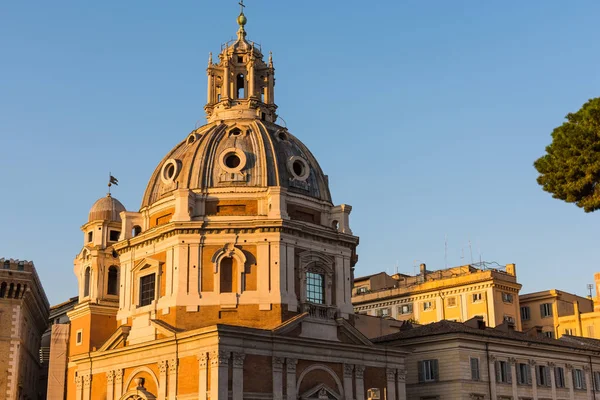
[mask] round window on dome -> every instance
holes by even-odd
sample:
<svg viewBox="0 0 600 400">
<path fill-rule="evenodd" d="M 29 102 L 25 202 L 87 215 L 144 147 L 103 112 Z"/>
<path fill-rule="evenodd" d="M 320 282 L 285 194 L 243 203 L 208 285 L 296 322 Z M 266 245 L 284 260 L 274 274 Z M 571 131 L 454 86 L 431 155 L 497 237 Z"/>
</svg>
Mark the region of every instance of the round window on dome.
<svg viewBox="0 0 600 400">
<path fill-rule="evenodd" d="M 236 173 L 242 171 L 246 165 L 246 161 L 247 161 L 245 153 L 241 150 L 236 148 L 228 148 L 223 151 L 218 159 L 219 164 L 222 169 L 230 173 Z"/>
<path fill-rule="evenodd" d="M 161 173 L 161 179 L 164 183 L 169 184 L 175 181 L 180 171 L 180 165 L 178 161 L 173 159 L 169 159 L 164 163 Z"/>
<path fill-rule="evenodd" d="M 310 169 L 308 163 L 302 158 L 298 156 L 292 156 L 288 161 L 288 167 L 294 179 L 304 181 L 308 178 L 310 173 Z"/>
</svg>

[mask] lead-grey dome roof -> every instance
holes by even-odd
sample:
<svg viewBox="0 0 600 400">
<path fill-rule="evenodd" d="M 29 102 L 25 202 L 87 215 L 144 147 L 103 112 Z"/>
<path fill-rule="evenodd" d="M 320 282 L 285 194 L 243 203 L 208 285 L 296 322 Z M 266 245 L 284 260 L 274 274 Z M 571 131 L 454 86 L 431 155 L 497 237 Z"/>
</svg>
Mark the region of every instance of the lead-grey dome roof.
<svg viewBox="0 0 600 400">
<path fill-rule="evenodd" d="M 149 206 L 176 189 L 206 190 L 212 188 L 240 187 L 264 187 L 279 186 L 294 192 L 331 203 L 327 177 L 323 173 L 316 159 L 304 144 L 284 128 L 271 123 L 255 120 L 232 120 L 209 124 L 195 130 L 169 152 L 158 165 L 150 179 L 142 201 L 142 208 Z"/>
</svg>

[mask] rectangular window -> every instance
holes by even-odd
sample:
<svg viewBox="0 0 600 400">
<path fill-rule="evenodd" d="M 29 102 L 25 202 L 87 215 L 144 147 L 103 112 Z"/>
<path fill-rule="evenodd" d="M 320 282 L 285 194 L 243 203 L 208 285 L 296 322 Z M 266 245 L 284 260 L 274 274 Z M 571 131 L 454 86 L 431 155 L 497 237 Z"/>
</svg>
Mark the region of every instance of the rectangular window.
<svg viewBox="0 0 600 400">
<path fill-rule="evenodd" d="M 82 331 L 81 329 L 76 332 L 76 345 L 81 345 L 82 343 Z"/>
<path fill-rule="evenodd" d="M 482 293 L 476 293 L 472 295 L 472 301 L 473 303 L 477 302 L 482 301 Z"/>
<path fill-rule="evenodd" d="M 554 338 L 554 332 L 552 331 L 547 331 L 542 334 L 546 337 L 550 338 Z"/>
<path fill-rule="evenodd" d="M 573 369 L 573 387 L 576 389 L 586 389 L 586 385 L 585 378 L 583 370 L 579 369 Z"/>
<path fill-rule="evenodd" d="M 89 231 L 87 235 L 88 235 L 87 241 L 90 242 L 92 242 L 93 238 L 93 231 Z"/>
<path fill-rule="evenodd" d="M 109 241 L 115 242 L 119 240 L 120 233 L 119 231 L 111 230 L 109 232 Z"/>
<path fill-rule="evenodd" d="M 398 307 L 398 313 L 402 315 L 411 314 L 413 311 L 413 305 L 411 304 L 405 304 Z"/>
<path fill-rule="evenodd" d="M 596 371 L 594 373 L 594 383 L 595 389 L 596 391 L 600 391 L 600 372 Z"/>
<path fill-rule="evenodd" d="M 511 323 L 515 323 L 515 321 L 514 317 L 513 317 L 509 315 L 504 315 L 503 318 L 503 320 L 508 322 Z"/>
<path fill-rule="evenodd" d="M 452 297 L 448 297 L 447 300 L 447 306 L 450 307 L 455 307 L 456 305 L 456 297 L 454 296 Z"/>
<path fill-rule="evenodd" d="M 565 328 L 564 333 L 566 335 L 574 336 L 573 335 L 573 329 L 569 328 Z"/>
<path fill-rule="evenodd" d="M 433 359 L 431 360 L 424 360 L 418 362 L 418 376 L 419 382 L 432 382 L 438 380 L 438 359 Z"/>
<path fill-rule="evenodd" d="M 140 278 L 140 306 L 150 305 L 155 298 L 155 278 L 156 274 L 150 274 Z"/>
<path fill-rule="evenodd" d="M 3 269 L 10 269 L 10 262 L 11 261 L 7 260 L 5 262 L 4 260 Z"/>
<path fill-rule="evenodd" d="M 357 289 L 356 293 L 358 294 L 362 294 L 367 293 L 367 289 L 369 289 L 365 286 L 364 286 L 357 288 Z"/>
<path fill-rule="evenodd" d="M 22 261 L 20 261 L 17 266 L 17 269 L 20 271 L 24 271 L 24 262 Z"/>
<path fill-rule="evenodd" d="M 513 303 L 513 294 L 504 292 L 502 292 L 502 298 L 503 302 L 508 303 Z"/>
<path fill-rule="evenodd" d="M 423 310 L 426 311 L 431 310 L 432 308 L 432 302 L 430 301 L 426 301 L 428 302 L 423 302 Z"/>
<path fill-rule="evenodd" d="M 496 361 L 495 365 L 496 373 L 496 381 L 500 383 L 511 383 L 512 380 L 511 375 L 510 367 L 507 361 Z"/>
<path fill-rule="evenodd" d="M 528 364 L 524 363 L 518 363 L 517 366 L 516 370 L 517 374 L 517 383 L 521 385 L 530 385 L 531 383 L 531 374 L 530 367 Z"/>
<path fill-rule="evenodd" d="M 390 309 L 388 308 L 377 309 L 377 316 L 382 317 L 386 317 L 390 316 Z"/>
<path fill-rule="evenodd" d="M 564 388 L 565 386 L 565 379 L 564 368 L 562 367 L 556 367 L 554 368 L 555 372 L 555 384 L 557 388 Z"/>
<path fill-rule="evenodd" d="M 540 305 L 540 314 L 542 318 L 551 317 L 552 317 L 553 314 L 552 309 L 552 304 L 550 303 L 544 303 Z"/>
<path fill-rule="evenodd" d="M 477 358 L 472 357 L 471 359 L 470 357 L 471 378 L 472 380 L 479 381 L 480 379 L 479 363 L 479 359 Z"/>
<path fill-rule="evenodd" d="M 525 321 L 530 320 L 531 316 L 530 315 L 530 307 L 528 306 L 522 306 L 520 310 L 521 312 L 521 317 L 522 321 Z"/>
<path fill-rule="evenodd" d="M 318 304 L 324 304 L 324 275 L 318 273 L 312 272 L 307 272 L 307 301 Z"/>
<path fill-rule="evenodd" d="M 551 385 L 550 372 L 550 368 L 544 365 L 539 365 L 537 366 L 536 367 L 536 382 L 538 386 L 550 387 Z"/>
</svg>

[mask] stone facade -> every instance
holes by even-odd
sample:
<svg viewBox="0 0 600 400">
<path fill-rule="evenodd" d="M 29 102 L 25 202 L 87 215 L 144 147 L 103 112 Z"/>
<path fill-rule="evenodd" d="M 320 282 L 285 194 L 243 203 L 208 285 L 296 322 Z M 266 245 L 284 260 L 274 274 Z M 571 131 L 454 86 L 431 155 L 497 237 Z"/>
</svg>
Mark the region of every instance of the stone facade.
<svg viewBox="0 0 600 400">
<path fill-rule="evenodd" d="M 396 274 L 392 276 L 383 273 L 355 279 L 352 301 L 355 313 L 384 317 L 390 317 L 402 321 L 409 320 L 422 324 L 426 324 L 443 320 L 465 321 L 476 316 L 481 316 L 491 326 L 502 324 L 506 319 L 514 324 L 520 330 L 519 310 L 520 310 L 518 294 L 521 286 L 517 281 L 515 264 L 509 264 L 503 268 L 478 268 L 472 265 L 468 265 L 430 272 L 423 263 L 420 273 L 415 276 Z"/>
<path fill-rule="evenodd" d="M 166 155 L 151 175 L 139 212 L 128 211 L 111 195 L 96 201 L 83 228 L 84 246 L 76 258 L 74 271 L 79 281 L 79 302 L 68 314 L 71 321 L 67 378 L 67 400 L 194 399 L 332 399 L 364 400 L 371 389 L 387 393 L 388 400 L 404 399 L 405 350 L 376 346 L 354 326 L 351 292 L 358 239 L 350 229 L 351 206 L 332 204 L 327 177 L 307 147 L 286 128 L 276 124 L 273 58 L 264 59 L 260 46 L 247 40 L 243 12 L 239 17 L 237 39 L 224 45 L 216 63 L 210 56 L 208 70 L 207 125 L 192 131 Z"/>
<path fill-rule="evenodd" d="M 0 259 L 0 398 L 10 400 L 43 398 L 44 389 L 40 383 L 40 377 L 42 373 L 40 363 L 40 349 L 41 337 L 46 329 L 49 310 L 49 304 L 34 266 L 32 262 L 9 259 Z"/>
</svg>

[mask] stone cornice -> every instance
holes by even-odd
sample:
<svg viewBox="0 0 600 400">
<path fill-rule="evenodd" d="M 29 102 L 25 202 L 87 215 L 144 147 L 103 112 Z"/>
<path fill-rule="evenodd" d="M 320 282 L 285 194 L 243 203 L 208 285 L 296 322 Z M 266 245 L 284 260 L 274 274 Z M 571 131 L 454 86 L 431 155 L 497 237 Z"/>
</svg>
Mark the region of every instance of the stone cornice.
<svg viewBox="0 0 600 400">
<path fill-rule="evenodd" d="M 88 302 L 89 303 L 83 303 L 77 306 L 72 310 L 67 313 L 67 315 L 71 320 L 77 318 L 90 314 L 100 315 L 115 316 L 118 311 L 118 304 L 115 304 L 115 306 L 102 305 Z"/>
</svg>

